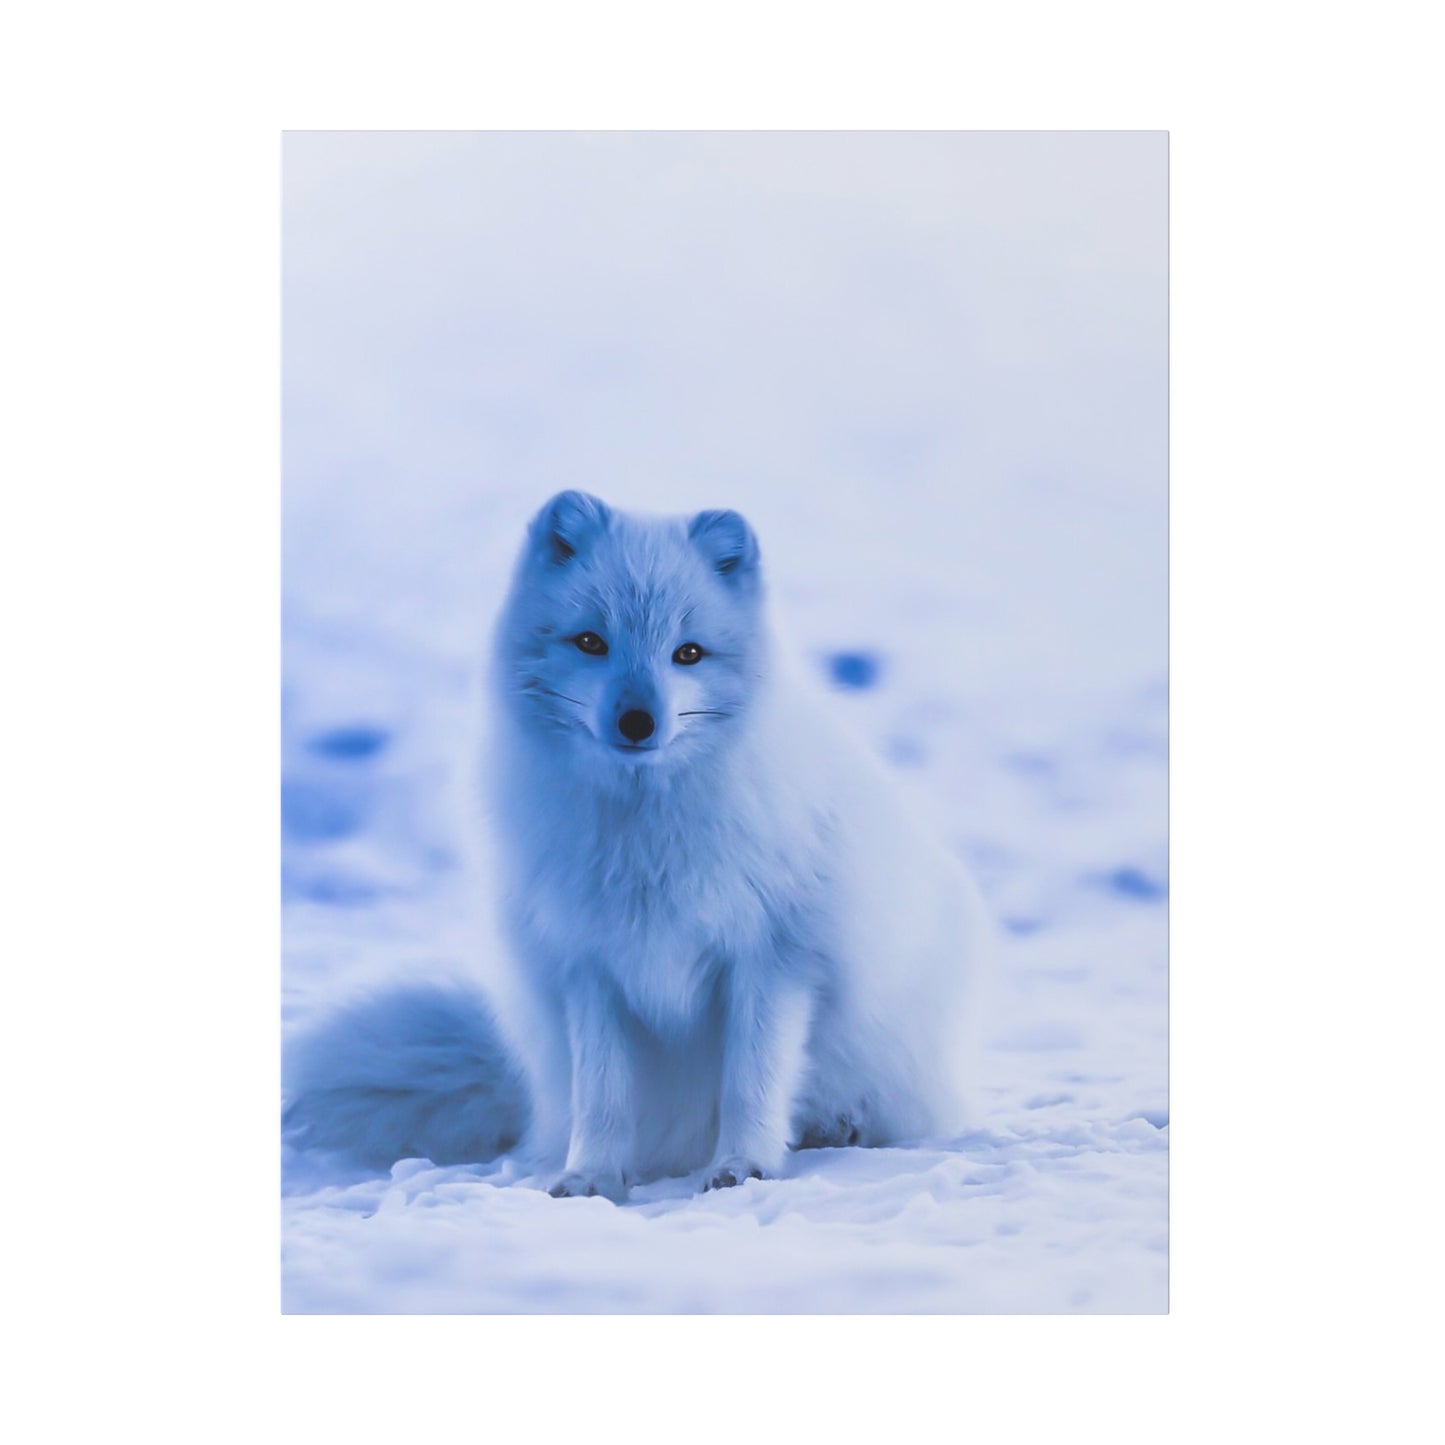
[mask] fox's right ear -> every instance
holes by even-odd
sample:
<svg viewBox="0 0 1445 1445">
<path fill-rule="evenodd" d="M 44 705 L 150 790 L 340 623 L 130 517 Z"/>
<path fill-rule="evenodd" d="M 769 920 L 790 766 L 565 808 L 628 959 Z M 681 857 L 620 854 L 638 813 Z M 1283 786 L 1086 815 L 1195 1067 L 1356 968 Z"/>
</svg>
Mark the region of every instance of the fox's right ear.
<svg viewBox="0 0 1445 1445">
<path fill-rule="evenodd" d="M 759 550 L 756 538 L 750 526 L 740 514 L 731 510 L 710 510 L 696 514 L 689 523 L 688 534 L 693 543 L 701 550 L 715 571 L 727 582 L 740 582 L 754 575 L 758 566 Z"/>
<path fill-rule="evenodd" d="M 608 526 L 611 514 L 606 504 L 590 494 L 575 490 L 567 490 L 556 495 L 540 510 L 531 523 L 529 534 L 535 553 L 544 560 L 558 566 L 564 565 L 590 545 Z"/>
</svg>

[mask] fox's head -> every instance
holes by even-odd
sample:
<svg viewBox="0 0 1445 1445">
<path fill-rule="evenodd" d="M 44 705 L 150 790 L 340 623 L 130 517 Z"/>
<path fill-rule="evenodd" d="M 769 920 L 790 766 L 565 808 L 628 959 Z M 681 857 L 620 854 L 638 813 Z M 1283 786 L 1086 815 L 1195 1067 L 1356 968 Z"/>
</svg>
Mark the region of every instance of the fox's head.
<svg viewBox="0 0 1445 1445">
<path fill-rule="evenodd" d="M 758 543 L 746 521 L 734 511 L 705 511 L 688 518 L 649 518 L 620 513 L 589 494 L 567 490 L 546 503 L 529 526 L 498 641 L 501 686 L 526 725 L 555 734 L 559 747 L 574 744 L 591 749 L 600 767 L 664 767 L 720 746 L 735 732 L 754 695 L 765 661 Z"/>
</svg>

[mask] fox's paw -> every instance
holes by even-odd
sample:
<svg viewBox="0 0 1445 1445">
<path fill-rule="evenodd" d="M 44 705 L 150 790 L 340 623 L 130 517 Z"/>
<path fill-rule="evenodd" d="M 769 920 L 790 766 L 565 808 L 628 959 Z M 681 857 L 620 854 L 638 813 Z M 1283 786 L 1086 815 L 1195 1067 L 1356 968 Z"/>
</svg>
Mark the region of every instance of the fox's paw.
<svg viewBox="0 0 1445 1445">
<path fill-rule="evenodd" d="M 856 1121 L 849 1114 L 838 1114 L 826 1120 L 813 1120 L 803 1128 L 797 1149 L 835 1148 L 856 1145 L 860 1139 L 860 1130 Z"/>
<path fill-rule="evenodd" d="M 762 1167 L 750 1160 L 740 1156 L 733 1156 L 713 1164 L 705 1173 L 704 1191 L 733 1187 L 751 1179 L 761 1180 L 766 1176 Z"/>
<path fill-rule="evenodd" d="M 627 1186 L 620 1173 L 605 1171 L 572 1171 L 561 1176 L 550 1188 L 548 1192 L 553 1198 L 601 1196 L 619 1204 L 626 1198 Z"/>
</svg>

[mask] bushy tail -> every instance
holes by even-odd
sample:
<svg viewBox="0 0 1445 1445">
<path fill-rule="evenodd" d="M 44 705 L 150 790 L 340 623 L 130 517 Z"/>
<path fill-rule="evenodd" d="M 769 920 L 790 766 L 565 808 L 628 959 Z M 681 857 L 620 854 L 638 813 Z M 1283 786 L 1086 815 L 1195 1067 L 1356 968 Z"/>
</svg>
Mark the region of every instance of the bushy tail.
<svg viewBox="0 0 1445 1445">
<path fill-rule="evenodd" d="M 348 1004 L 285 1044 L 283 1132 L 287 1142 L 299 1149 L 320 1151 L 369 1168 L 385 1169 L 402 1158 L 425 1157 L 437 1164 L 473 1163 L 491 1159 L 515 1146 L 526 1128 L 529 1112 L 524 1084 L 484 999 L 460 986 L 413 986 L 400 988 Z"/>
</svg>

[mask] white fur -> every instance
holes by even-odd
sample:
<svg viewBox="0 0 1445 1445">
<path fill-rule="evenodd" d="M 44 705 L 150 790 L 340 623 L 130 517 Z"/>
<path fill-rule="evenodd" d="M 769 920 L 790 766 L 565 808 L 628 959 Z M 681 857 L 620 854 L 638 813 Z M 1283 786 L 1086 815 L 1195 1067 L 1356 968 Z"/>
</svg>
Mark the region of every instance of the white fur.
<svg viewBox="0 0 1445 1445">
<path fill-rule="evenodd" d="M 735 512 L 656 520 L 616 512 L 582 493 L 562 493 L 533 520 L 498 629 L 491 679 L 499 727 L 490 761 L 504 916 L 516 967 L 502 1020 L 524 1061 L 533 1105 L 528 1148 L 562 1174 L 553 1192 L 623 1195 L 629 1182 L 705 1167 L 709 1187 L 779 1172 L 791 1145 L 887 1142 L 956 1133 L 963 1126 L 985 921 L 976 890 L 959 862 L 915 821 L 879 764 L 835 727 L 827 708 L 782 662 L 766 628 L 757 540 Z M 617 719 L 631 709 L 649 712 L 657 727 L 642 751 L 625 750 Z M 606 640 L 606 656 L 588 655 L 572 640 L 588 631 Z M 705 649 L 694 667 L 672 659 L 685 641 Z"/>
</svg>

